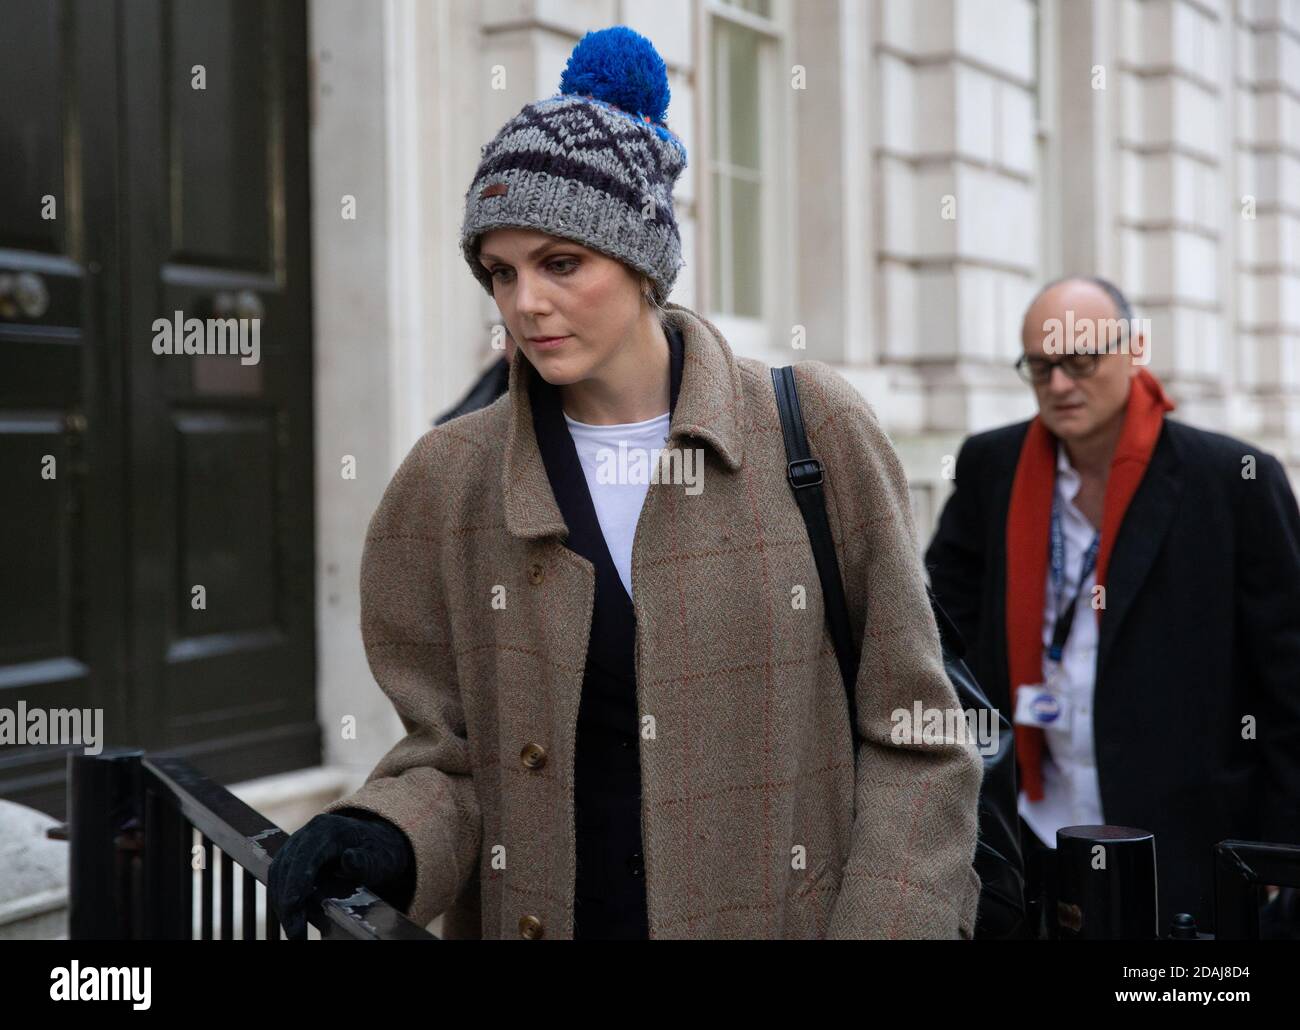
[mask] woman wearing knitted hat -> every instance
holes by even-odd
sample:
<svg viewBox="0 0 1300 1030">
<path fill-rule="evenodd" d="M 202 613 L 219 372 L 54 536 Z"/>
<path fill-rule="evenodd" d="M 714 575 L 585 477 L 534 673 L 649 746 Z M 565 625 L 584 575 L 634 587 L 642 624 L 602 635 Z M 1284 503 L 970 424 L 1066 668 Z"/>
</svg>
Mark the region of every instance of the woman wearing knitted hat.
<svg viewBox="0 0 1300 1030">
<path fill-rule="evenodd" d="M 671 196 L 687 152 L 664 122 L 669 94 L 664 64 L 647 39 L 621 26 L 586 35 L 571 55 L 558 95 L 526 106 L 486 145 L 468 195 L 460 247 L 474 275 L 492 296 L 517 347 L 504 397 L 425 433 L 397 471 L 369 528 L 362 569 L 362 632 L 371 668 L 408 730 L 356 793 L 330 806 L 284 846 L 271 871 L 271 894 L 291 934 L 303 932 L 302 901 L 333 862 L 423 923 L 442 913 L 449 938 L 971 937 L 980 884 L 972 869 L 982 761 L 965 736 L 898 738 L 897 711 L 956 709 L 924 585 L 902 466 L 871 409 L 840 375 L 816 360 L 794 366 L 812 451 L 826 463 L 829 513 L 855 637 L 865 645 L 856 681 L 857 749 L 805 527 L 791 491 L 772 381 L 763 363 L 735 355 L 712 323 L 667 299 L 683 259 Z"/>
</svg>

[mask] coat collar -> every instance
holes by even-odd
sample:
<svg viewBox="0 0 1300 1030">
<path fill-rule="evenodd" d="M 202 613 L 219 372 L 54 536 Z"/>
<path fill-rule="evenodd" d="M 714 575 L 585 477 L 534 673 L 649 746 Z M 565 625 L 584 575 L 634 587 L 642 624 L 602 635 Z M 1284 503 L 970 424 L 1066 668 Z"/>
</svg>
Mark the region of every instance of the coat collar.
<svg viewBox="0 0 1300 1030">
<path fill-rule="evenodd" d="M 744 453 L 742 384 L 735 356 L 717 328 L 684 306 L 671 303 L 664 305 L 663 322 L 680 330 L 683 341 L 683 365 L 680 389 L 670 420 L 669 446 L 679 446 L 682 438 L 694 438 L 710 446 L 728 470 L 735 472 L 741 465 Z M 520 349 L 516 349 L 509 376 L 508 428 L 502 471 L 502 486 L 507 530 L 514 536 L 528 539 L 567 535 L 568 529 L 552 491 L 536 437 L 529 385 L 539 375 Z"/>
</svg>

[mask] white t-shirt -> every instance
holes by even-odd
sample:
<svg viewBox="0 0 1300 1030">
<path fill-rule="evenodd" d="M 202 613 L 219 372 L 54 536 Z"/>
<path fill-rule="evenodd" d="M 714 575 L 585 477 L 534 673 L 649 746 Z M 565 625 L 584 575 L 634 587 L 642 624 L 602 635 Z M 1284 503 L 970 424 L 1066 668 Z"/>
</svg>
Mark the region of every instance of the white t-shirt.
<svg viewBox="0 0 1300 1030">
<path fill-rule="evenodd" d="M 582 466 L 597 518 L 609 552 L 629 597 L 632 597 L 631 562 L 633 543 L 640 512 L 661 450 L 669 434 L 670 413 L 665 413 L 643 422 L 609 425 L 591 425 L 573 419 L 565 413 L 564 417 Z"/>
</svg>

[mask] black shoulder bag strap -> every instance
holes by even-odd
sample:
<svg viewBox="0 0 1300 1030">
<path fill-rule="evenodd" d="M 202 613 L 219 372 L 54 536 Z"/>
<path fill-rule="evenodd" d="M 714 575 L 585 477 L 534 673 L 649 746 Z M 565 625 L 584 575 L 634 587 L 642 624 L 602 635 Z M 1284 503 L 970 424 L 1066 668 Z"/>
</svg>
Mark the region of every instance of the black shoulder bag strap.
<svg viewBox="0 0 1300 1030">
<path fill-rule="evenodd" d="M 976 936 L 992 938 L 1014 936 L 1023 932 L 1024 906 L 1023 863 L 1019 841 L 1012 725 L 990 703 L 961 657 L 964 650 L 958 631 L 927 586 L 927 596 L 936 619 L 946 673 L 963 709 L 989 709 L 999 728 L 999 746 L 994 753 L 985 755 L 979 806 L 980 832 L 974 866 L 982 882 Z M 792 366 L 771 369 L 788 459 L 787 475 L 805 522 L 821 581 L 827 620 L 845 685 L 855 751 L 861 741 L 857 731 L 856 679 L 859 654 L 851 635 L 842 580 L 829 526 L 823 489 L 823 468 L 809 451 Z"/>
<path fill-rule="evenodd" d="M 815 561 L 821 581 L 827 620 L 846 688 L 854 747 L 859 744 L 855 686 L 859 656 L 852 638 L 841 574 L 829 525 L 823 487 L 823 469 L 819 461 L 811 456 L 803 421 L 792 366 L 771 369 L 787 455 L 787 475 L 806 524 Z"/>
</svg>

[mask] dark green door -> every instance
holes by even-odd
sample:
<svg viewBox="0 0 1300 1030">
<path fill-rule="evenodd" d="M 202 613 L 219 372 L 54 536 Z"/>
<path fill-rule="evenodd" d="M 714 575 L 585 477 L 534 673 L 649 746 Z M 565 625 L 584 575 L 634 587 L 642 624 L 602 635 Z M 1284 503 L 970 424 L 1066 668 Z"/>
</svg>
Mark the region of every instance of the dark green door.
<svg viewBox="0 0 1300 1030">
<path fill-rule="evenodd" d="M 0 650 L 0 706 L 103 707 L 106 742 L 184 753 L 211 775 L 230 781 L 319 763 L 314 700 L 314 572 L 305 12 L 302 3 L 214 0 L 61 3 L 7 0 L 0 4 L 0 94 L 14 99 L 0 111 L 0 274 L 25 272 L 17 298 L 0 312 L 0 451 L 4 464 Z M 0 748 L 0 794 L 54 812 L 61 811 L 64 756 L 51 748 Z M 155 354 L 156 319 L 244 319 L 245 342 L 259 342 L 256 354 Z M 43 219 L 40 200 L 55 195 L 60 218 Z M 50 299 L 45 311 L 31 301 L 34 276 Z M 56 478 L 41 478 L 46 453 L 55 456 Z"/>
</svg>

